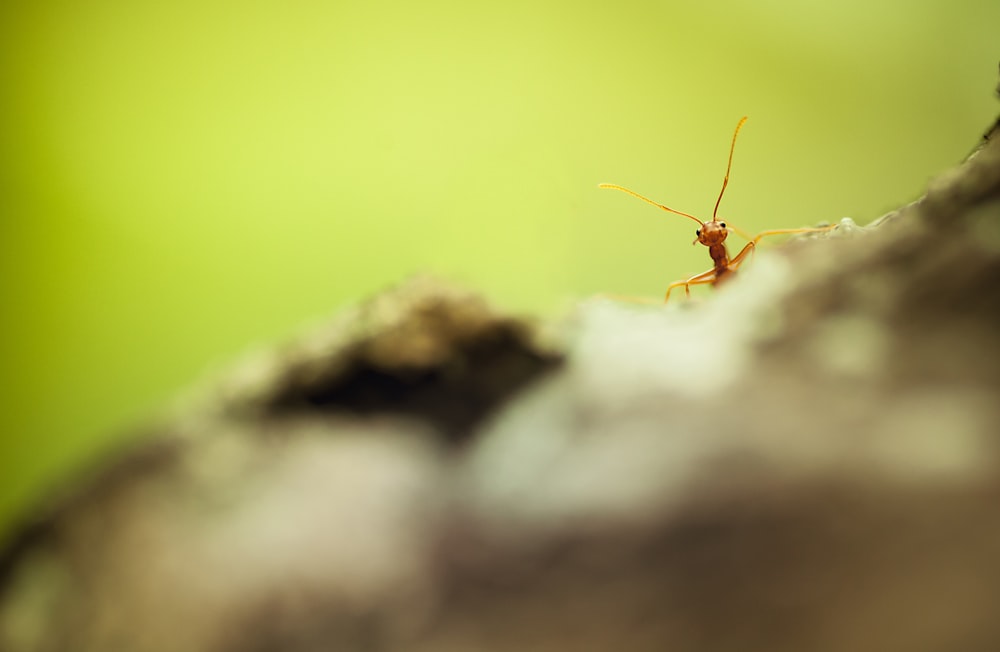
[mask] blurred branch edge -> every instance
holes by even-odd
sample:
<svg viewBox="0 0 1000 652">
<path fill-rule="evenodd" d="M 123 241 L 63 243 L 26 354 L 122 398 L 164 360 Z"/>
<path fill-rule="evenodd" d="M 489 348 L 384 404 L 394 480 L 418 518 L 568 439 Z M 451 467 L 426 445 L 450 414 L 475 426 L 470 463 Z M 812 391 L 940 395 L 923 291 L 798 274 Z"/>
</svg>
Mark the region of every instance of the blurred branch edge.
<svg viewBox="0 0 1000 652">
<path fill-rule="evenodd" d="M 594 299 L 560 323 L 543 325 L 497 312 L 482 297 L 431 278 L 417 278 L 336 317 L 329 325 L 253 356 L 192 392 L 124 450 L 111 451 L 35 509 L 0 554 L 0 650 L 53 650 L 575 649 L 686 650 L 997 649 L 999 585 L 1000 518 L 994 509 L 1000 493 L 1000 391 L 1000 147 L 993 128 L 970 158 L 934 182 L 921 198 L 863 229 L 847 228 L 760 253 L 746 273 L 702 303 L 646 310 Z"/>
</svg>

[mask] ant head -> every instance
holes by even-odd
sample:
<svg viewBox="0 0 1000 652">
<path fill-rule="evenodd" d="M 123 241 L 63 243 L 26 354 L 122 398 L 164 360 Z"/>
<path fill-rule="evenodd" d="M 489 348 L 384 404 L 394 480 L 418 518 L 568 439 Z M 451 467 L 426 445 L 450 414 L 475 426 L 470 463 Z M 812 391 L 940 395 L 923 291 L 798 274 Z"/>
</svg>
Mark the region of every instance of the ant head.
<svg viewBox="0 0 1000 652">
<path fill-rule="evenodd" d="M 728 234 L 728 229 L 726 223 L 714 220 L 706 222 L 696 231 L 696 241 L 706 246 L 711 246 L 721 244 L 724 242 Z"/>
</svg>

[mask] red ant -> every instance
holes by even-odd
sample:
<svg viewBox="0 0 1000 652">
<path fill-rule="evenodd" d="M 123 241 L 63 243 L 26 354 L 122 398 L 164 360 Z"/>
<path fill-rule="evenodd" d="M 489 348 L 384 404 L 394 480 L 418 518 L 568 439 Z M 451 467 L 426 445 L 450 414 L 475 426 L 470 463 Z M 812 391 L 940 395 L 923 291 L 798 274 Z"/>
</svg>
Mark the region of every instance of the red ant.
<svg viewBox="0 0 1000 652">
<path fill-rule="evenodd" d="M 825 231 L 833 228 L 837 225 L 814 228 L 782 229 L 764 231 L 752 238 L 746 238 L 750 241 L 734 258 L 730 258 L 725 243 L 728 232 L 733 231 L 747 237 L 742 231 L 735 229 L 716 219 L 719 206 L 728 183 L 737 136 L 748 117 L 744 116 L 737 125 L 733 136 L 726 173 L 719 196 L 715 205 L 711 221 L 704 222 L 692 215 L 666 207 L 622 186 L 611 184 L 600 184 L 599 187 L 619 190 L 642 200 L 666 211 L 689 218 L 699 223 L 700 227 L 696 232 L 696 239 L 692 244 L 699 242 L 709 248 L 709 252 L 714 264 L 713 268 L 684 280 L 671 283 L 667 290 L 664 303 L 668 301 L 672 290 L 677 287 L 684 286 L 687 296 L 690 297 L 690 285 L 709 284 L 715 285 L 735 274 L 738 267 L 755 249 L 756 245 L 762 238 L 774 235 Z"/>
</svg>

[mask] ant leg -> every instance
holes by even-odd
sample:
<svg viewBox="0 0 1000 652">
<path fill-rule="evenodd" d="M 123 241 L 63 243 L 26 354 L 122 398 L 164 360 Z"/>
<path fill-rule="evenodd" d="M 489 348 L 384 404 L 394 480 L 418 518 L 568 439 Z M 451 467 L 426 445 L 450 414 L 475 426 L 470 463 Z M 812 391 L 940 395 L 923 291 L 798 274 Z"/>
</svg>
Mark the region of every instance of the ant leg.
<svg viewBox="0 0 1000 652">
<path fill-rule="evenodd" d="M 757 238 L 747 243 L 741 251 L 733 258 L 729 261 L 729 266 L 732 271 L 735 271 L 744 260 L 748 253 L 752 255 L 756 248 Z"/>
<path fill-rule="evenodd" d="M 829 226 L 821 227 L 802 228 L 792 229 L 780 229 L 763 231 L 751 239 L 747 244 L 734 258 L 730 260 L 730 267 L 735 271 L 744 260 L 748 254 L 753 254 L 757 243 L 762 239 L 769 236 L 778 235 L 802 233 L 814 233 L 827 231 L 837 227 L 837 223 Z"/>
<path fill-rule="evenodd" d="M 755 244 L 765 237 L 776 235 L 806 233 L 814 233 L 827 231 L 836 228 L 839 224 L 834 224 L 823 227 L 816 227 L 789 229 L 780 229 L 763 231 L 755 236 L 751 241 L 751 242 Z"/>
<path fill-rule="evenodd" d="M 677 287 L 684 286 L 686 294 L 689 298 L 690 294 L 689 286 L 694 285 L 712 283 L 716 282 L 716 271 L 714 268 L 681 281 L 676 281 L 670 284 L 668 287 L 664 301 L 665 305 L 669 300 L 670 294 L 673 289 Z"/>
</svg>

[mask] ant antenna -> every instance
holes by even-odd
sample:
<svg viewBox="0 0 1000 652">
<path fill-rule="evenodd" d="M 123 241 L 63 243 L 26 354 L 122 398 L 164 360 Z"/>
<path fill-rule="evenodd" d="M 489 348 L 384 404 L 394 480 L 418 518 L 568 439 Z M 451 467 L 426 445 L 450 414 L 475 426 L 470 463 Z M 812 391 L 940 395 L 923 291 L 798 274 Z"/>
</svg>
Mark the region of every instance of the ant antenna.
<svg viewBox="0 0 1000 652">
<path fill-rule="evenodd" d="M 747 120 L 747 116 L 744 116 L 739 122 L 735 130 L 732 141 L 726 173 L 720 193 L 713 211 L 713 219 L 714 221 L 723 195 L 727 187 L 731 168 L 733 155 L 736 141 L 739 131 Z"/>
<path fill-rule="evenodd" d="M 597 187 L 601 188 L 618 190 L 627 194 L 631 195 L 652 205 L 672 213 L 687 217 L 695 221 L 704 227 L 704 222 L 692 215 L 672 209 L 656 202 L 640 194 L 621 186 L 613 184 L 603 183 Z"/>
</svg>

